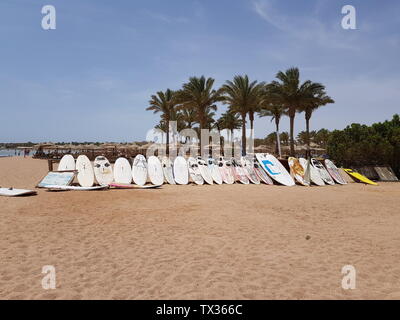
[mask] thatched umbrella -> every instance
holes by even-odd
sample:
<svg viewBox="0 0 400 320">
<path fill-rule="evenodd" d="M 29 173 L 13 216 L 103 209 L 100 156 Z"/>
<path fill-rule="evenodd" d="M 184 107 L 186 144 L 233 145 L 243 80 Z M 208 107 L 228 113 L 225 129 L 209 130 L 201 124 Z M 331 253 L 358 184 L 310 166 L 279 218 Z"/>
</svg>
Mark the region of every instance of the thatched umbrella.
<svg viewBox="0 0 400 320">
<path fill-rule="evenodd" d="M 41 150 L 46 149 L 53 149 L 57 147 L 56 145 L 51 143 L 52 144 L 48 143 L 44 143 L 42 144 L 37 144 L 33 146 L 33 149 L 43 149 Z"/>
<path fill-rule="evenodd" d="M 116 148 L 117 146 L 116 144 L 106 143 L 103 144 L 99 147 L 107 149 Z"/>
<path fill-rule="evenodd" d="M 140 148 L 140 146 L 135 143 L 130 143 L 132 144 L 129 144 L 126 146 L 127 148 L 135 150 Z"/>
<path fill-rule="evenodd" d="M 24 150 L 31 150 L 34 148 L 32 147 L 24 147 L 20 146 L 15 149 Z"/>
</svg>

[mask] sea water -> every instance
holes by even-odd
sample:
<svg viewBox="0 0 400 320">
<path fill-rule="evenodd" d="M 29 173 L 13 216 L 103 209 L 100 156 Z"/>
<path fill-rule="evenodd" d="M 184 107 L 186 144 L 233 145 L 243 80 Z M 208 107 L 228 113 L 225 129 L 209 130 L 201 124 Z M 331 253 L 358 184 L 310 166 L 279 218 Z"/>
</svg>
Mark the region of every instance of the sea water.
<svg viewBox="0 0 400 320">
<path fill-rule="evenodd" d="M 9 149 L 0 149 L 0 157 L 7 157 L 18 156 L 22 156 L 24 155 L 24 151 L 23 150 Z"/>
</svg>

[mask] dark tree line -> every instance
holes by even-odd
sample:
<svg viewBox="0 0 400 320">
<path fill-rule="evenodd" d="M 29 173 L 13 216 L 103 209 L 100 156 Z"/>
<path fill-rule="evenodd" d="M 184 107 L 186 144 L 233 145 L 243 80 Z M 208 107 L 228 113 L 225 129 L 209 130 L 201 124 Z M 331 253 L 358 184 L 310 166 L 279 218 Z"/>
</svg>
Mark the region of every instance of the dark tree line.
<svg viewBox="0 0 400 320">
<path fill-rule="evenodd" d="M 343 130 L 335 130 L 331 132 L 328 141 L 327 150 L 330 157 L 342 166 L 385 165 L 391 166 L 395 172 L 397 176 L 400 176 L 400 117 L 396 113 L 392 120 L 383 122 L 375 123 L 370 126 L 358 124 L 352 124 Z"/>
</svg>

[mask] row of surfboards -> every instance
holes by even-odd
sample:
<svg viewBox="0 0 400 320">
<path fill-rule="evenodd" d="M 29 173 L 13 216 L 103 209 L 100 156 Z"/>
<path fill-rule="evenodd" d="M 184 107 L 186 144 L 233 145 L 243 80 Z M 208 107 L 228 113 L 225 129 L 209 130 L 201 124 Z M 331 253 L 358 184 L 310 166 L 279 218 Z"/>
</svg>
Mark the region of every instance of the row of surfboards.
<svg viewBox="0 0 400 320">
<path fill-rule="evenodd" d="M 333 162 L 327 159 L 322 163 L 316 159 L 307 160 L 303 158 L 288 158 L 289 172 L 274 155 L 258 153 L 253 156 L 243 157 L 239 160 L 235 159 L 225 159 L 221 157 L 217 159 L 209 158 L 205 160 L 199 157 L 186 159 L 180 156 L 173 161 L 166 157 L 159 159 L 153 156 L 146 159 L 143 155 L 139 155 L 134 159 L 132 167 L 126 158 L 118 158 L 113 168 L 109 161 L 103 156 L 96 157 L 93 167 L 87 156 L 79 156 L 76 161 L 72 155 L 67 155 L 62 158 L 59 164 L 58 170 L 61 175 L 61 181 L 56 172 L 49 172 L 37 187 L 43 187 L 53 191 L 64 190 L 96 190 L 110 188 L 157 188 L 165 182 L 172 184 L 187 184 L 191 181 L 197 184 L 231 184 L 238 182 L 245 184 L 251 183 L 256 184 L 264 183 L 270 185 L 277 183 L 288 186 L 293 186 L 297 183 L 301 185 L 308 186 L 312 184 L 320 186 L 326 185 L 347 184 L 345 177 L 351 176 L 354 180 L 368 184 L 378 185 L 366 177 L 350 169 L 338 169 Z M 35 195 L 36 191 L 23 189 L 5 188 L 0 188 L 0 196 L 18 196 Z M 80 186 L 70 186 L 76 174 Z M 149 179 L 152 185 L 145 185 Z M 94 187 L 95 182 L 100 185 Z"/>
<path fill-rule="evenodd" d="M 181 156 L 176 157 L 173 162 L 167 157 L 159 158 L 151 155 L 147 160 L 143 155 L 137 155 L 133 161 L 132 167 L 127 158 L 118 158 L 113 167 L 105 156 L 100 156 L 95 159 L 93 167 L 88 157 L 81 155 L 75 161 L 72 155 L 67 155 L 62 158 L 59 164 L 58 171 L 77 170 L 77 179 L 81 187 L 92 188 L 96 181 L 100 186 L 129 187 L 133 183 L 138 186 L 145 186 L 148 181 L 155 186 L 159 186 L 164 183 L 185 185 L 191 181 L 198 185 L 207 184 L 232 184 L 236 182 L 244 184 L 258 184 L 263 183 L 271 185 L 275 182 L 282 185 L 291 186 L 298 184 L 306 186 L 313 184 L 318 186 L 340 184 L 348 184 L 333 162 L 327 159 L 322 163 L 316 159 L 307 160 L 303 158 L 288 158 L 289 172 L 279 160 L 270 154 L 257 153 L 253 156 L 247 156 L 240 159 L 226 159 L 222 157 L 216 159 L 210 158 L 206 159 L 191 157 L 187 159 Z M 371 184 L 375 183 L 349 169 L 345 169 L 347 173 L 362 182 Z"/>
</svg>

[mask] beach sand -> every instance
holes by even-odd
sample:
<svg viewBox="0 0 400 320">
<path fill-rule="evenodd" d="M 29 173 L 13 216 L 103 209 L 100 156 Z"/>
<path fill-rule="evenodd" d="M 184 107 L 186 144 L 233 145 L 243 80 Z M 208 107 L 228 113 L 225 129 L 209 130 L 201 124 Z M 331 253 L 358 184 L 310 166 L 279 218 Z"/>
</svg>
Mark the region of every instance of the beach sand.
<svg viewBox="0 0 400 320">
<path fill-rule="evenodd" d="M 346 186 L 314 187 L 289 187 L 258 185 L 186 186 L 165 186 L 159 190 L 114 190 L 91 192 L 63 192 L 51 193 L 40 189 L 35 197 L 13 198 L 0 197 L 0 299 L 363 299 L 400 299 L 400 183 L 382 183 L 377 187 L 353 183 Z M 0 162 L 0 183 L 1 187 L 33 188 L 47 171 L 47 161 L 18 158 L 2 158 Z M 356 290 L 343 290 L 341 269 L 345 265 L 353 265 L 357 270 Z M 42 290 L 43 265 L 55 265 L 57 289 L 53 290 Z"/>
</svg>

